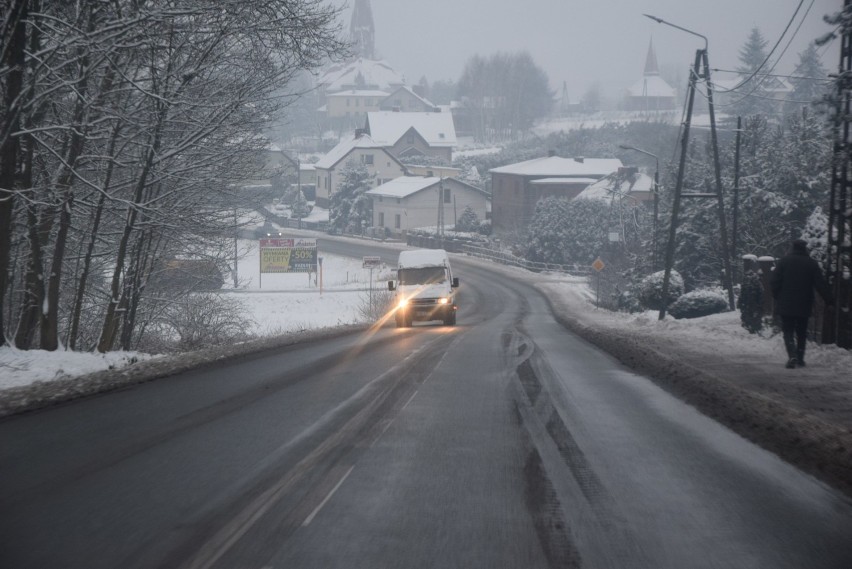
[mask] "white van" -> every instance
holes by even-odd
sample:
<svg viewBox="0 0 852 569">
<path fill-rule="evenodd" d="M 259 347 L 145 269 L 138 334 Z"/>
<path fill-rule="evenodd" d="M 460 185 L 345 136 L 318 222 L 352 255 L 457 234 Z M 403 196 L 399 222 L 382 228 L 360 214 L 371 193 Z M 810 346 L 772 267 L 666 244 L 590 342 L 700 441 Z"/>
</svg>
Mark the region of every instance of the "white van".
<svg viewBox="0 0 852 569">
<path fill-rule="evenodd" d="M 410 327 L 414 320 L 423 321 L 442 320 L 445 325 L 452 326 L 456 324 L 456 312 L 458 308 L 456 300 L 456 290 L 459 285 L 459 279 L 453 276 L 447 252 L 441 249 L 424 249 L 416 250 L 402 251 L 399 256 L 397 274 L 397 282 L 389 281 L 388 286 L 389 290 L 396 291 L 395 304 L 396 327 Z"/>
</svg>

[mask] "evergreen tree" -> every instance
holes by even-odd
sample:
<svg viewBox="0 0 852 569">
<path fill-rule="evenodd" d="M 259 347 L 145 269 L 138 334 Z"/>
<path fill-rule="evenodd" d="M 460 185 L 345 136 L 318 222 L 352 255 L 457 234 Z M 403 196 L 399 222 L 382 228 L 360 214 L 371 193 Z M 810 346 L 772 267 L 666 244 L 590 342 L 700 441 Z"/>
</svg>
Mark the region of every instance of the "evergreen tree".
<svg viewBox="0 0 852 569">
<path fill-rule="evenodd" d="M 292 207 L 291 218 L 300 220 L 306 217 L 311 213 L 313 206 L 309 204 L 302 191 L 297 191 Z"/>
<path fill-rule="evenodd" d="M 794 77 L 791 81 L 793 88 L 791 95 L 792 103 L 787 110 L 796 111 L 805 106 L 821 101 L 828 92 L 827 72 L 822 63 L 815 45 L 811 43 L 805 50 L 799 54 L 799 60 L 794 73 Z"/>
<path fill-rule="evenodd" d="M 525 257 L 531 261 L 564 264 L 590 264 L 598 255 L 607 242 L 607 234 L 609 223 L 610 206 L 602 201 L 581 199 L 569 200 L 552 197 L 548 197 L 538 202 L 529 227 L 525 247 L 526 252 Z"/>
<path fill-rule="evenodd" d="M 455 228 L 456 231 L 465 232 L 477 232 L 480 226 L 480 221 L 477 215 L 470 206 L 467 206 L 456 221 Z"/>
<path fill-rule="evenodd" d="M 372 201 L 364 194 L 372 187 L 374 176 L 370 174 L 365 165 L 349 160 L 341 171 L 342 180 L 336 191 L 331 197 L 329 219 L 331 227 L 342 232 L 354 232 L 361 233 L 364 229 L 372 224 Z"/>
<path fill-rule="evenodd" d="M 767 67 L 765 63 L 767 56 L 766 48 L 767 42 L 763 37 L 758 27 L 753 27 L 746 42 L 740 50 L 739 56 L 740 64 L 737 70 L 740 74 L 741 80 L 749 80 L 730 95 L 736 113 L 742 116 L 773 114 L 773 106 L 767 89 L 772 79 L 765 76 Z"/>
</svg>

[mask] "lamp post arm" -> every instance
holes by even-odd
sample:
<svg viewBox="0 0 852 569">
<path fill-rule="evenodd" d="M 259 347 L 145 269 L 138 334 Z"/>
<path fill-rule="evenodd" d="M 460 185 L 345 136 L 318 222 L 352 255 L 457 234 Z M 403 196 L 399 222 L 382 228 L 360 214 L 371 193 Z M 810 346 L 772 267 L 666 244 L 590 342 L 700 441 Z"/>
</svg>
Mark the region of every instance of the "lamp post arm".
<svg viewBox="0 0 852 569">
<path fill-rule="evenodd" d="M 705 52 L 708 50 L 709 42 L 707 37 L 703 35 L 688 29 L 664 20 L 661 18 L 651 15 L 647 14 L 643 14 L 644 16 L 657 22 L 661 24 L 667 25 L 703 39 L 705 43 Z"/>
</svg>

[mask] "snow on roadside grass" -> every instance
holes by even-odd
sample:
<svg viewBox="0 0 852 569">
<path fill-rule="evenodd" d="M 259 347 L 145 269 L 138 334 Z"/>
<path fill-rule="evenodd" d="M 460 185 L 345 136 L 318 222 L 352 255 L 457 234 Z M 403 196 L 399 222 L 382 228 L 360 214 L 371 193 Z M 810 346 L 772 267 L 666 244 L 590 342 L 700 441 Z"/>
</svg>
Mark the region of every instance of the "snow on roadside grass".
<svg viewBox="0 0 852 569">
<path fill-rule="evenodd" d="M 0 347 L 0 390 L 41 382 L 61 380 L 108 369 L 115 369 L 154 357 L 150 355 L 133 352 L 112 352 L 104 354 L 85 352 L 30 350 L 23 351 L 8 346 Z"/>
</svg>

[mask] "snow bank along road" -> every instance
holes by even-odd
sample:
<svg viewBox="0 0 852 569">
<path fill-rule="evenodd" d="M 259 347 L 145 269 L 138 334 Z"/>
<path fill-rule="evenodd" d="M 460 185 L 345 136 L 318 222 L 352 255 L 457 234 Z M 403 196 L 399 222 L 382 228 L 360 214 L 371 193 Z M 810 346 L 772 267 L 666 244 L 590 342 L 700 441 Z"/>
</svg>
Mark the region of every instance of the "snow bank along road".
<svg viewBox="0 0 852 569">
<path fill-rule="evenodd" d="M 0 565 L 12 567 L 170 567 L 193 568 L 260 567 L 607 567 L 700 568 L 705 567 L 848 568 L 852 563 L 852 504 L 845 496 L 701 414 L 568 330 L 554 318 L 546 297 L 535 288 L 485 264 L 458 260 L 455 268 L 462 280 L 459 327 L 425 326 L 351 333 L 247 356 L 75 403 L 7 418 L 0 423 Z"/>
</svg>

